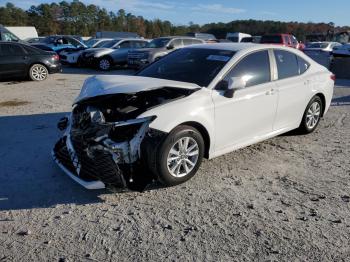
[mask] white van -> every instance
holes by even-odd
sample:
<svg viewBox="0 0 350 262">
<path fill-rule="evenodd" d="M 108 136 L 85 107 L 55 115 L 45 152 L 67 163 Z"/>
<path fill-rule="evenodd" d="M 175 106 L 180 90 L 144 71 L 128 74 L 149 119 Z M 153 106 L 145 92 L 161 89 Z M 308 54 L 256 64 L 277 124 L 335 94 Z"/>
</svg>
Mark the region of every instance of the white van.
<svg viewBox="0 0 350 262">
<path fill-rule="evenodd" d="M 243 42 L 252 42 L 253 40 L 252 36 L 249 34 L 248 34 L 237 32 L 233 33 L 227 33 L 226 38 L 226 39 L 231 41 L 234 42 L 238 43 Z"/>
</svg>

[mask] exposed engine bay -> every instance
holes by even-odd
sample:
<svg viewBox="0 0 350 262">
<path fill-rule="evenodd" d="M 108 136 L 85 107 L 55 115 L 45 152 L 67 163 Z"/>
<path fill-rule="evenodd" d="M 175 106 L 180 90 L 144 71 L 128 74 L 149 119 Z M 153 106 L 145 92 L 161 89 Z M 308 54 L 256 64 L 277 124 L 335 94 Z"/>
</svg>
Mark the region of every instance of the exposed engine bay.
<svg viewBox="0 0 350 262">
<path fill-rule="evenodd" d="M 61 168 L 77 178 L 86 182 L 83 186 L 90 189 L 102 188 L 102 184 L 120 188 L 128 188 L 134 182 L 145 181 L 144 177 L 135 176 L 135 171 L 139 169 L 142 164 L 142 152 L 141 148 L 153 140 L 152 147 L 167 134 L 149 128 L 150 123 L 157 117 L 136 118 L 142 113 L 152 108 L 188 96 L 196 90 L 167 87 L 156 89 L 130 94 L 119 93 L 94 97 L 80 101 L 74 105 L 71 115 L 60 120 L 58 124 L 58 128 L 65 131 L 64 135 L 57 143 L 53 151 L 54 158 Z M 148 173 L 148 179 L 152 180 Z"/>
</svg>

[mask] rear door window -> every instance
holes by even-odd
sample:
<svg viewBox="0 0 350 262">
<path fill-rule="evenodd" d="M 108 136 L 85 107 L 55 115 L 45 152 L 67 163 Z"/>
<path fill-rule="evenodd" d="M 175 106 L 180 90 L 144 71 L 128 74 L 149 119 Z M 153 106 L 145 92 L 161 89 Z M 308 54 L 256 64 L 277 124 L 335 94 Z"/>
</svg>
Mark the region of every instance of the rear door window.
<svg viewBox="0 0 350 262">
<path fill-rule="evenodd" d="M 269 55 L 267 50 L 263 51 L 259 51 L 248 55 L 241 60 L 228 74 L 225 78 L 227 80 L 232 77 L 240 77 L 246 81 L 246 87 L 248 87 L 266 83 L 271 81 L 271 77 L 270 64 Z"/>
<path fill-rule="evenodd" d="M 2 47 L 1 47 L 3 55 L 10 56 L 19 56 L 24 55 L 26 54 L 22 47 L 18 45 L 12 44 L 2 44 Z"/>
<path fill-rule="evenodd" d="M 276 61 L 278 73 L 278 78 L 279 80 L 299 75 L 299 66 L 298 62 L 297 57 L 296 55 L 290 52 L 282 50 L 274 50 L 274 53 Z"/>
<path fill-rule="evenodd" d="M 134 49 L 135 48 L 142 48 L 146 46 L 147 44 L 147 42 L 143 41 L 133 41 L 132 45 Z"/>
</svg>

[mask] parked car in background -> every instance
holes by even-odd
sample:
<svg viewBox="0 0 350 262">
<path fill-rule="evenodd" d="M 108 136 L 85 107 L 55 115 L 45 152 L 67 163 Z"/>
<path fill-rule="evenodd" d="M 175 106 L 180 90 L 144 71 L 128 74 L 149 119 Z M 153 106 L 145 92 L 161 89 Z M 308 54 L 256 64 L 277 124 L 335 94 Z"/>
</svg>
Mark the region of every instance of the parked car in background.
<svg viewBox="0 0 350 262">
<path fill-rule="evenodd" d="M 17 36 L 12 33 L 4 27 L 1 24 L 0 27 L 0 41 L 8 41 L 19 42 L 20 40 Z"/>
<path fill-rule="evenodd" d="M 41 81 L 47 78 L 49 74 L 56 73 L 61 71 L 61 66 L 58 55 L 54 52 L 49 52 L 38 49 L 29 45 L 19 43 L 9 42 L 0 42 L 0 78 L 23 77 L 28 77 L 35 81 Z"/>
<path fill-rule="evenodd" d="M 235 43 L 246 42 L 253 42 L 253 40 L 252 35 L 239 32 L 234 32 L 236 33 L 227 33 L 226 35 L 226 39 L 230 40 L 230 41 Z"/>
<path fill-rule="evenodd" d="M 126 65 L 127 63 L 128 52 L 134 49 L 144 48 L 148 44 L 148 40 L 134 38 L 126 39 L 115 39 L 107 42 L 99 48 L 94 48 L 85 50 L 81 53 L 79 61 L 80 65 L 92 66 L 96 67 L 101 70 L 110 70 L 113 66 L 120 65 L 118 66 Z"/>
<path fill-rule="evenodd" d="M 262 36 L 252 36 L 253 40 L 252 42 L 255 43 L 261 43 L 261 40 Z"/>
<path fill-rule="evenodd" d="M 86 80 L 79 95 L 75 100 L 71 116 L 60 120 L 59 128 L 66 131 L 53 149 L 53 155 L 56 162 L 72 179 L 89 189 L 98 189 L 110 185 L 126 187 L 139 178 L 133 172 L 142 162 L 153 174 L 155 179 L 167 186 L 172 186 L 185 182 L 195 175 L 204 157 L 210 159 L 270 138 L 297 128 L 304 133 L 311 133 L 316 129 L 321 119 L 330 107 L 334 85 L 334 75 L 298 50 L 280 46 L 247 44 L 220 43 L 190 46 L 175 51 L 138 72 L 135 76 L 96 76 Z M 143 165 L 139 170 L 146 170 Z"/>
<path fill-rule="evenodd" d="M 66 50 L 79 50 L 87 48 L 87 46 L 83 43 L 79 41 L 71 36 L 61 35 L 56 35 L 54 36 L 49 36 L 44 39 L 38 44 L 33 44 L 34 47 L 41 48 L 42 50 L 43 46 L 46 46 L 48 50 L 49 49 L 59 54 L 61 51 Z"/>
<path fill-rule="evenodd" d="M 350 57 L 350 44 L 342 44 L 344 45 L 337 46 L 333 48 L 332 55 L 335 57 Z"/>
<path fill-rule="evenodd" d="M 341 46 L 341 44 L 336 42 L 312 42 L 306 44 L 304 50 L 303 50 L 305 54 L 306 54 L 313 59 L 313 60 L 326 67 L 329 68 L 331 63 L 332 57 L 333 48 Z"/>
<path fill-rule="evenodd" d="M 206 41 L 201 39 L 191 37 L 173 36 L 169 37 L 162 37 L 154 39 L 144 48 L 139 50 L 134 50 L 129 52 L 127 61 L 130 68 L 139 68 L 151 63 L 157 60 L 175 50 L 187 46 L 197 44 L 202 44 Z"/>
<path fill-rule="evenodd" d="M 113 40 L 114 39 L 91 39 L 84 43 L 86 44 L 88 48 L 84 48 L 79 50 L 72 50 L 70 49 L 61 51 L 60 54 L 60 59 L 62 63 L 65 63 L 71 65 L 76 65 L 80 66 L 81 58 L 82 57 L 80 57 L 83 52 L 89 48 L 98 48 L 109 42 Z"/>
<path fill-rule="evenodd" d="M 85 41 L 84 40 L 85 45 L 89 48 L 100 47 L 107 42 L 113 40 L 113 38 L 90 38 L 89 40 Z"/>
<path fill-rule="evenodd" d="M 261 38 L 260 43 L 263 44 L 272 44 L 285 46 L 294 48 L 299 49 L 299 45 L 298 41 L 293 35 L 287 34 L 269 34 L 267 35 L 263 35 Z"/>
<path fill-rule="evenodd" d="M 190 37 L 198 38 L 199 39 L 203 40 L 207 43 L 214 43 L 218 42 L 216 37 L 212 34 L 206 33 L 187 33 L 186 35 Z"/>
<path fill-rule="evenodd" d="M 308 42 L 310 43 L 306 43 L 304 50 L 303 49 L 304 53 L 310 56 L 318 56 L 323 54 L 330 55 L 333 51 L 333 49 L 337 47 L 342 46 L 340 43 L 334 42 Z"/>
<path fill-rule="evenodd" d="M 45 38 L 46 37 L 34 37 L 32 38 L 28 38 L 24 40 L 26 42 L 30 44 L 38 43 L 42 42 Z"/>
</svg>

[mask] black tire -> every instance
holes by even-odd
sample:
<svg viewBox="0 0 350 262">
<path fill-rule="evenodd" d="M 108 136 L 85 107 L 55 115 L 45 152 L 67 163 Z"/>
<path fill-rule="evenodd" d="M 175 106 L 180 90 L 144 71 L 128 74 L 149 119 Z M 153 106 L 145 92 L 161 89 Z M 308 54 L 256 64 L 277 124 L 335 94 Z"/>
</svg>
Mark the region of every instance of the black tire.
<svg viewBox="0 0 350 262">
<path fill-rule="evenodd" d="M 44 65 L 40 64 L 35 64 L 31 66 L 28 73 L 31 80 L 34 81 L 43 81 L 47 79 L 49 74 L 49 72 L 47 68 Z"/>
<path fill-rule="evenodd" d="M 308 134 L 314 132 L 314 131 L 317 127 L 320 121 L 324 107 L 323 103 L 320 97 L 318 96 L 314 96 L 310 101 L 307 106 L 303 115 L 303 117 L 301 123 L 299 127 L 299 131 L 303 134 Z M 319 112 L 317 120 L 314 124 L 310 126 L 308 123 L 309 120 L 310 122 L 310 118 L 307 116 L 311 114 L 309 114 L 312 110 L 312 108 L 316 103 L 319 107 Z"/>
<path fill-rule="evenodd" d="M 168 134 L 168 135 L 160 144 L 157 148 L 152 170 L 158 178 L 161 183 L 166 186 L 174 186 L 182 183 L 188 180 L 193 177 L 196 173 L 201 164 L 204 154 L 205 143 L 202 136 L 198 130 L 190 126 L 183 125 L 176 128 Z M 186 138 L 190 138 L 190 143 L 195 144 L 194 141 L 197 143 L 198 149 L 198 157 L 194 165 L 189 173 L 180 177 L 177 177 L 171 174 L 168 167 L 168 161 L 167 163 L 169 153 L 173 146 L 181 139 L 185 139 Z M 181 164 L 180 169 L 185 167 Z M 181 161 L 180 159 L 175 161 Z M 182 160 L 185 161 L 185 159 Z"/>
<path fill-rule="evenodd" d="M 112 67 L 112 60 L 108 57 L 103 57 L 99 59 L 97 65 L 98 69 L 104 71 L 109 71 Z"/>
</svg>

